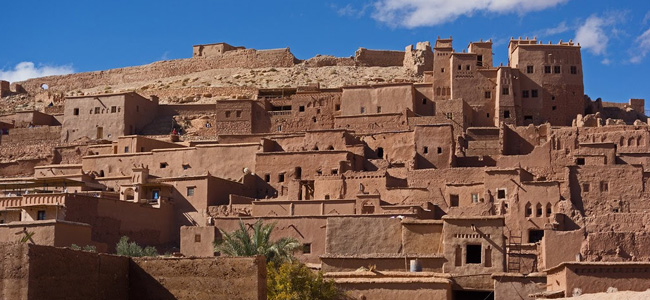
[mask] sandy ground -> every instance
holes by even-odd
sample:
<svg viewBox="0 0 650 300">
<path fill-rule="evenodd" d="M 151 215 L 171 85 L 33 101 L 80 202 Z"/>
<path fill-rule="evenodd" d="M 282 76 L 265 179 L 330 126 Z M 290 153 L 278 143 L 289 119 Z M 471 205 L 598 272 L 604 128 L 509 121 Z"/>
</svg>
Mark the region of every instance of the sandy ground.
<svg viewBox="0 0 650 300">
<path fill-rule="evenodd" d="M 650 289 L 643 292 L 623 291 L 608 293 L 584 294 L 577 297 L 559 298 L 561 299 L 582 300 L 645 300 L 650 299 Z"/>
</svg>

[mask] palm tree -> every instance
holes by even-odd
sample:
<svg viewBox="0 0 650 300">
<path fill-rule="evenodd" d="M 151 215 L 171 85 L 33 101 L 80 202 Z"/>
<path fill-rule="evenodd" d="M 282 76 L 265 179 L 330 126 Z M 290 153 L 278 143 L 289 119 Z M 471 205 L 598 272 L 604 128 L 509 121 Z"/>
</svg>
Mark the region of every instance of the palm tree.
<svg viewBox="0 0 650 300">
<path fill-rule="evenodd" d="M 223 238 L 220 242 L 215 242 L 215 250 L 227 256 L 248 256 L 265 255 L 267 263 L 272 261 L 278 264 L 287 261 L 293 261 L 293 251 L 302 245 L 296 239 L 287 237 L 281 238 L 275 241 L 271 241 L 270 236 L 276 224 L 264 224 L 260 218 L 252 226 L 252 236 L 248 231 L 244 222 L 240 220 L 239 225 L 239 229 L 230 233 L 227 233 L 220 229 L 221 234 Z"/>
</svg>

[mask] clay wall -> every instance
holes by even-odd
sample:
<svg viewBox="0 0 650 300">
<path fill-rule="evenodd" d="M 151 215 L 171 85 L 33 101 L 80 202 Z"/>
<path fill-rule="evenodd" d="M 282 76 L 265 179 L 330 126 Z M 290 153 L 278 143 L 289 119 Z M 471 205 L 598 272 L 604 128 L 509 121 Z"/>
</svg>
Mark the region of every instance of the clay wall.
<svg viewBox="0 0 650 300">
<path fill-rule="evenodd" d="M 453 99 L 461 99 L 469 104 L 472 108 L 472 126 L 494 126 L 494 112 L 496 92 L 496 85 L 494 82 L 497 77 L 496 69 L 482 70 L 477 67 L 477 58 L 476 54 L 472 54 L 454 53 L 450 59 L 451 90 Z M 436 86 L 435 91 L 437 97 L 438 95 L 438 89 Z"/>
<path fill-rule="evenodd" d="M 541 242 L 541 253 L 539 269 L 541 270 L 553 268 L 564 262 L 576 261 L 576 255 L 581 254 L 581 248 L 585 239 L 585 230 L 563 231 L 558 231 L 546 229 L 544 232 L 544 236 Z M 564 251 L 556 251 L 561 247 Z"/>
<path fill-rule="evenodd" d="M 0 98 L 3 97 L 9 96 L 11 93 L 10 88 L 10 84 L 9 82 L 4 80 L 0 80 Z"/>
<path fill-rule="evenodd" d="M 109 153 L 102 153 L 96 152 L 99 154 L 112 154 L 123 153 L 146 152 L 150 152 L 156 149 L 184 148 L 184 146 L 170 142 L 135 135 L 136 136 L 123 136 L 118 138 L 116 143 L 114 142 L 112 146 L 114 150 Z"/>
<path fill-rule="evenodd" d="M 216 110 L 216 130 L 217 134 L 252 134 L 255 127 L 254 122 L 255 122 L 254 115 L 255 104 L 253 100 L 223 100 L 217 101 Z"/>
<path fill-rule="evenodd" d="M 245 47 L 237 47 L 224 43 L 218 43 L 214 44 L 194 45 L 193 48 L 193 57 L 208 56 L 218 56 L 228 51 L 241 50 L 245 49 Z"/>
<path fill-rule="evenodd" d="M 8 135 L 3 135 L 0 141 L 2 144 L 15 143 L 45 142 L 56 143 L 59 141 L 61 132 L 61 126 L 39 126 L 41 127 L 23 128 L 14 128 L 10 130 Z"/>
<path fill-rule="evenodd" d="M 494 280 L 494 299 L 511 299 L 532 300 L 536 298 L 528 295 L 532 294 L 539 293 L 546 291 L 546 277 L 541 275 L 528 275 L 528 276 L 505 273 L 499 273 L 492 276 Z"/>
<path fill-rule="evenodd" d="M 384 171 L 379 171 L 375 172 L 347 172 L 342 175 L 327 175 L 319 176 L 315 179 L 314 188 L 314 199 L 354 199 L 360 194 L 366 193 L 379 194 L 385 194 L 385 190 L 387 185 L 387 177 Z M 385 196 L 383 200 L 389 200 Z"/>
<path fill-rule="evenodd" d="M 133 258 L 129 264 L 129 299 L 160 299 L 169 300 L 176 299 L 180 300 L 187 299 L 216 299 L 231 300 L 266 299 L 266 266 L 264 256 L 256 257 L 229 257 L 207 258 Z"/>
<path fill-rule="evenodd" d="M 338 287 L 345 291 L 349 298 L 354 300 L 369 299 L 385 300 L 398 299 L 427 300 L 429 299 L 452 300 L 452 293 L 450 284 L 447 279 L 427 278 L 418 278 L 380 277 L 374 278 L 370 276 L 359 278 L 350 274 L 350 277 L 338 278 L 334 278 Z"/>
<path fill-rule="evenodd" d="M 649 274 L 648 263 L 642 262 L 618 263 L 596 262 L 590 263 L 572 262 L 568 262 L 547 271 L 548 291 L 564 291 L 564 295 L 570 297 L 574 295 L 596 293 L 604 293 L 610 288 L 615 288 L 622 291 L 644 291 L 650 288 L 650 284 L 647 279 Z"/>
<path fill-rule="evenodd" d="M 415 168 L 419 169 L 432 168 L 437 168 L 437 169 L 453 167 L 454 163 L 455 145 L 454 141 L 453 128 L 451 125 L 432 125 L 430 126 L 416 126 L 414 132 L 414 144 L 416 152 L 415 161 Z"/>
<path fill-rule="evenodd" d="M 349 116 L 369 114 L 396 113 L 402 113 L 406 110 L 414 111 L 414 91 L 413 84 L 396 84 L 388 85 L 368 86 L 352 87 L 344 88 L 341 97 L 341 116 Z"/>
<path fill-rule="evenodd" d="M 24 111 L 0 116 L 0 121 L 5 123 L 12 124 L 14 128 L 26 128 L 32 126 L 56 126 L 61 125 L 57 119 L 54 116 L 37 111 Z"/>
<path fill-rule="evenodd" d="M 99 249 L 104 248 L 100 243 L 93 242 L 91 239 L 91 227 L 87 224 L 57 220 L 31 221 L 22 220 L 21 222 L 16 221 L 0 225 L 0 243 L 9 243 L 16 242 L 24 236 L 24 230 L 34 233 L 32 239 L 37 245 L 43 245 L 61 247 L 68 247 L 74 243 L 81 246 L 90 245 L 97 245 Z M 2 221 L 11 221 L 5 220 L 4 216 Z"/>
<path fill-rule="evenodd" d="M 363 48 L 359 48 L 355 53 L 355 59 L 356 65 L 361 66 L 370 67 L 374 66 L 378 67 L 403 66 L 404 61 L 405 57 L 405 52 L 401 51 L 379 50 L 371 50 Z"/>
<path fill-rule="evenodd" d="M 569 175 L 571 195 L 571 200 L 576 208 L 588 215 L 613 212 L 628 212 L 642 210 L 647 206 L 640 200 L 644 188 L 643 173 L 642 166 L 618 165 L 594 166 L 583 165 L 569 168 Z"/>
<path fill-rule="evenodd" d="M 56 76 L 50 76 L 27 80 L 19 83 L 31 94 L 39 93 L 42 84 L 47 84 L 51 91 L 65 91 L 85 89 L 100 86 L 109 86 L 132 82 L 150 81 L 163 78 L 183 75 L 212 69 L 229 68 L 254 68 L 277 67 L 293 67 L 296 59 L 287 47 L 286 49 L 260 50 L 249 49 L 237 51 L 230 51 L 218 57 L 202 57 L 162 61 L 152 63 L 147 65 L 114 69 L 103 71 L 88 72 Z"/>
<path fill-rule="evenodd" d="M 180 226 L 180 252 L 187 257 L 213 257 L 215 252 L 214 247 L 214 243 L 217 239 L 217 228 L 213 226 L 207 226 L 203 227 L 199 226 Z"/>
<path fill-rule="evenodd" d="M 372 164 L 372 160 L 379 159 L 385 160 L 395 164 L 402 164 L 406 166 L 412 166 L 416 155 L 416 151 L 414 145 L 414 141 L 415 135 L 413 131 L 402 131 L 400 132 L 381 132 L 369 134 L 359 134 L 358 137 L 366 146 L 364 149 L 364 157 Z M 366 167 L 367 170 L 372 170 L 374 167 Z"/>
<path fill-rule="evenodd" d="M 388 113 L 384 114 L 365 115 L 343 116 L 335 117 L 334 121 L 335 123 L 334 127 L 353 131 L 356 133 L 370 133 L 405 130 L 409 129 L 407 119 L 405 113 Z"/>
</svg>

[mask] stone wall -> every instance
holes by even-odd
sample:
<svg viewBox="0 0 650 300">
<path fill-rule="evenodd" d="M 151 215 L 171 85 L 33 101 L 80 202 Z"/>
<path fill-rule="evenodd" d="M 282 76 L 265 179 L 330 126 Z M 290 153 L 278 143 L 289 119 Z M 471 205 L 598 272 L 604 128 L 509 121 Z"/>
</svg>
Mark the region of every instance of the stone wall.
<svg viewBox="0 0 650 300">
<path fill-rule="evenodd" d="M 364 66 L 368 67 L 373 66 L 385 67 L 394 66 L 403 66 L 404 61 L 405 53 L 404 51 L 376 50 L 371 50 L 363 48 L 359 48 L 355 54 L 355 60 L 357 66 Z"/>
<path fill-rule="evenodd" d="M 8 135 L 2 135 L 0 142 L 3 144 L 9 143 L 13 143 L 38 142 L 43 141 L 52 143 L 56 143 L 60 138 L 61 130 L 61 126 L 40 126 L 42 127 L 24 128 L 15 128 L 10 130 Z"/>
<path fill-rule="evenodd" d="M 230 300 L 257 299 L 266 299 L 266 268 L 264 257 L 231 257 L 227 258 L 193 258 L 187 259 L 165 258 L 134 258 L 129 265 L 129 299 L 157 299 L 161 300 L 184 299 L 226 299 Z"/>
<path fill-rule="evenodd" d="M 177 299 L 266 299 L 266 270 L 264 257 L 187 259 L 181 258 L 133 258 L 28 244 L 0 243 L 0 299 L 31 300 L 49 299 L 82 300 Z"/>
<path fill-rule="evenodd" d="M 47 84 L 51 91 L 67 91 L 91 88 L 102 85 L 112 86 L 120 84 L 144 81 L 149 81 L 157 79 L 183 75 L 213 69 L 234 68 L 293 67 L 297 61 L 288 48 L 284 49 L 262 50 L 247 49 L 227 52 L 217 57 L 202 57 L 154 62 L 147 65 L 114 69 L 103 71 L 86 72 L 59 76 L 50 76 L 28 80 L 20 83 L 30 94 L 35 94 L 41 91 L 41 84 Z"/>
</svg>

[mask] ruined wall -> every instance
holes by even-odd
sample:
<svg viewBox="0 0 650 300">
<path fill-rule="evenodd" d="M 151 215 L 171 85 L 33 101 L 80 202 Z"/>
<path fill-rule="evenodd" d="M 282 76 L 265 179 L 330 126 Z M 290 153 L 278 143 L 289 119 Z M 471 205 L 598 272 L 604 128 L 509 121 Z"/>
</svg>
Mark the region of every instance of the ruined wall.
<svg viewBox="0 0 650 300">
<path fill-rule="evenodd" d="M 3 145 L 9 143 L 23 143 L 36 142 L 57 143 L 60 138 L 61 130 L 61 126 L 40 126 L 42 127 L 24 128 L 15 128 L 10 130 L 8 135 L 2 135 L 1 140 L 0 140 Z"/>
<path fill-rule="evenodd" d="M 181 259 L 175 258 L 133 258 L 129 264 L 129 299 L 158 299 L 162 300 L 187 299 L 205 300 L 210 299 L 237 300 L 249 300 L 266 299 L 266 266 L 264 256 L 256 257 L 198 258 Z"/>
<path fill-rule="evenodd" d="M 577 262 L 569 262 L 547 271 L 548 291 L 563 291 L 568 298 L 574 295 L 593 293 L 602 293 L 607 292 L 609 288 L 615 288 L 622 291 L 644 291 L 650 288 L 650 281 L 648 281 L 649 272 L 648 263 L 644 262 L 617 263 L 597 262 L 591 263 Z"/>
<path fill-rule="evenodd" d="M 511 299 L 532 300 L 536 298 L 528 296 L 529 294 L 540 293 L 546 291 L 546 277 L 538 273 L 537 275 L 533 274 L 523 275 L 508 273 L 498 273 L 492 276 L 494 280 L 494 299 Z"/>
<path fill-rule="evenodd" d="M 102 85 L 115 85 L 134 82 L 147 81 L 163 78 L 183 75 L 211 69 L 230 68 L 253 68 L 276 67 L 293 67 L 296 59 L 287 47 L 286 49 L 260 50 L 249 49 L 236 51 L 229 51 L 218 57 L 202 57 L 154 62 L 147 65 L 73 74 L 57 76 L 49 76 L 25 81 L 19 83 L 31 94 L 39 93 L 42 84 L 47 84 L 50 90 L 57 91 L 68 91 L 85 89 Z"/>
<path fill-rule="evenodd" d="M 401 51 L 377 50 L 371 50 L 363 48 L 359 48 L 355 53 L 355 59 L 356 65 L 369 67 L 374 66 L 382 67 L 397 66 L 403 66 L 405 54 L 405 52 Z"/>
<path fill-rule="evenodd" d="M 437 278 L 423 278 L 403 276 L 406 278 L 383 276 L 354 275 L 347 273 L 337 275 L 342 277 L 334 279 L 338 287 L 345 291 L 350 300 L 361 300 L 365 299 L 382 300 L 402 299 L 419 300 L 427 300 L 431 299 L 448 300 L 452 300 L 452 292 L 450 283 L 447 279 Z"/>
</svg>

